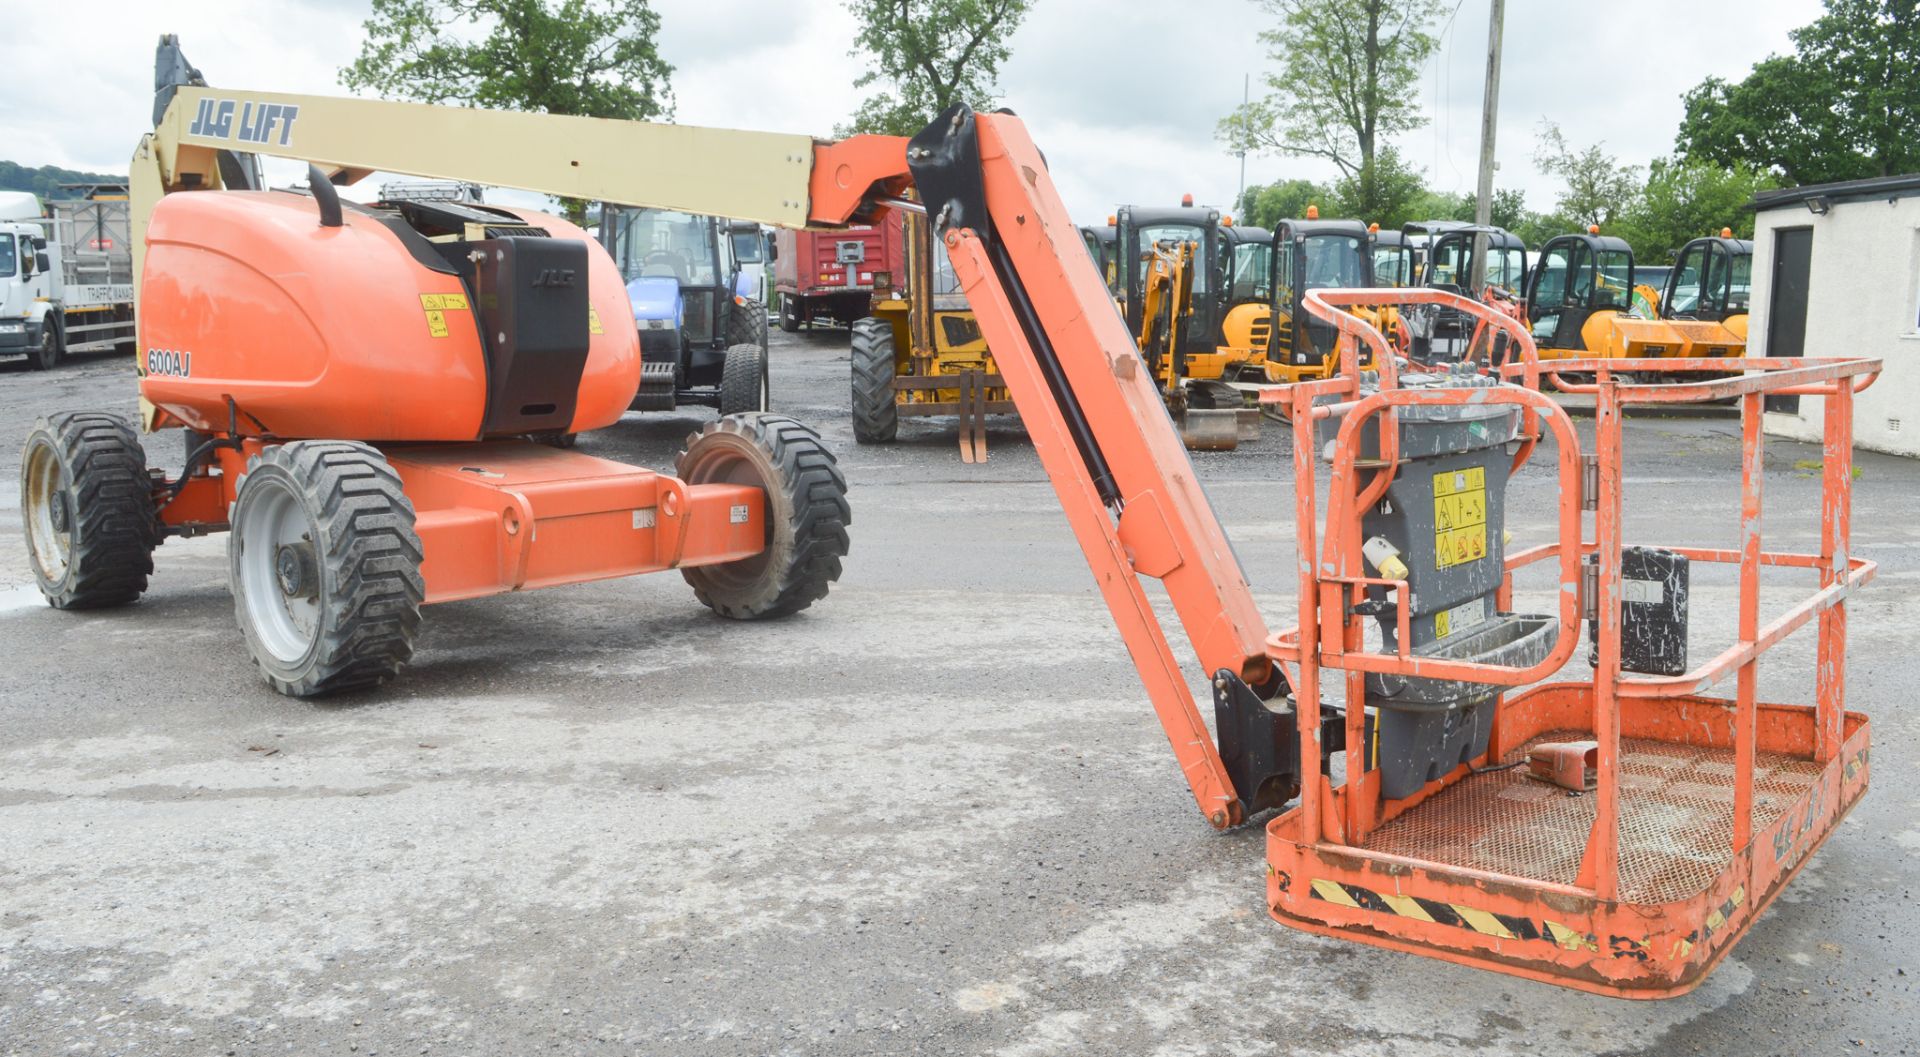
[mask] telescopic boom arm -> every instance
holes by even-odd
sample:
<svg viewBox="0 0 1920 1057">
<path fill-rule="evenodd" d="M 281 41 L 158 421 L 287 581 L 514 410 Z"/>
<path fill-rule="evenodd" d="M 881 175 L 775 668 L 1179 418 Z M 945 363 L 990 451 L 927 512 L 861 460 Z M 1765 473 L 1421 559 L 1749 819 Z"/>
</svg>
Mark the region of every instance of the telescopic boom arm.
<svg viewBox="0 0 1920 1057">
<path fill-rule="evenodd" d="M 785 227 L 833 227 L 882 220 L 890 210 L 924 208 L 949 251 L 954 269 L 1203 813 L 1216 828 L 1243 822 L 1253 790 L 1235 791 L 1140 577 L 1161 579 L 1208 680 L 1233 678 L 1273 695 L 1280 681 L 1263 648 L 1268 631 L 1164 405 L 1022 122 L 1011 113 L 981 114 L 956 106 L 912 139 L 868 136 L 824 143 L 805 136 L 204 87 L 169 37 L 162 39 L 156 129 L 140 141 L 131 166 L 137 279 L 149 213 L 165 193 L 242 186 L 253 153 L 309 161 L 336 183 L 349 184 L 377 170 L 759 221 Z"/>
</svg>

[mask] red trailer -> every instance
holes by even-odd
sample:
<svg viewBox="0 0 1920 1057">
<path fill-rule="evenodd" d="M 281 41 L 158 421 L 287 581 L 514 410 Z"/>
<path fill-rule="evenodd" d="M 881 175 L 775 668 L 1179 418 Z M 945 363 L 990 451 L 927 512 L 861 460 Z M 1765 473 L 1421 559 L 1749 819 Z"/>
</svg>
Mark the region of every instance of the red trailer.
<svg viewBox="0 0 1920 1057">
<path fill-rule="evenodd" d="M 791 332 L 819 320 L 845 326 L 870 315 L 872 290 L 900 281 L 905 269 L 904 236 L 898 221 L 876 225 L 854 225 L 834 231 L 795 231 L 782 228 L 776 232 L 774 250 L 775 288 L 781 329 Z"/>
</svg>

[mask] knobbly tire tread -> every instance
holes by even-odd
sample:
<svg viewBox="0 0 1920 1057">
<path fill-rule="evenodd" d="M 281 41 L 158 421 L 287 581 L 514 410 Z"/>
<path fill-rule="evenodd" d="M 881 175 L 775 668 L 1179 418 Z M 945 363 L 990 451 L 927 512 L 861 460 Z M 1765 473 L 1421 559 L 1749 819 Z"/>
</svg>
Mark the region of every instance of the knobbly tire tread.
<svg viewBox="0 0 1920 1057">
<path fill-rule="evenodd" d="M 154 567 L 152 554 L 163 538 L 154 505 L 144 449 L 131 425 L 119 416 L 101 412 L 61 412 L 39 419 L 28 438 L 45 431 L 55 446 L 66 472 L 72 521 L 68 576 L 53 590 L 42 580 L 41 588 L 52 608 L 74 610 L 122 606 L 136 601 L 145 591 Z"/>
<path fill-rule="evenodd" d="M 853 322 L 851 341 L 851 408 L 855 440 L 863 444 L 889 443 L 897 439 L 899 419 L 893 382 L 897 371 L 893 330 L 884 320 L 870 317 Z"/>
<path fill-rule="evenodd" d="M 765 307 L 760 301 L 747 299 L 740 303 L 734 304 L 728 309 L 724 323 L 724 336 L 729 347 L 740 344 L 753 344 L 765 349 L 769 343 L 769 331 Z"/>
<path fill-rule="evenodd" d="M 751 342 L 730 344 L 725 354 L 718 409 L 722 416 L 766 411 L 760 404 L 768 367 L 765 347 Z"/>
<path fill-rule="evenodd" d="M 328 597 L 317 646 L 305 668 L 290 679 L 275 673 L 253 648 L 262 676 L 276 691 L 291 697 L 307 697 L 374 687 L 397 675 L 411 658 L 424 595 L 421 543 L 414 529 L 415 512 L 398 475 L 377 449 L 355 441 L 297 441 L 271 447 L 251 460 L 238 486 L 239 503 L 245 503 L 247 479 L 267 465 L 281 467 L 297 486 L 326 544 L 319 556 L 322 588 Z M 244 629 L 249 624 L 243 594 L 236 581 L 233 589 L 237 617 Z M 230 560 L 237 580 L 237 551 Z M 237 533 L 229 547 L 239 546 Z"/>
<path fill-rule="evenodd" d="M 759 450 L 776 477 L 768 489 L 767 519 L 771 529 L 767 553 L 774 559 L 761 579 L 746 590 L 718 579 L 709 570 L 726 570 L 728 565 L 682 569 L 683 576 L 701 603 L 723 617 L 741 620 L 772 618 L 799 612 L 825 596 L 839 576 L 849 547 L 850 506 L 846 497 L 846 482 L 834 456 L 811 427 L 787 416 L 759 413 L 725 417 L 688 437 L 687 446 L 676 460 L 676 473 L 690 483 L 698 483 L 696 459 L 714 434 L 727 433 Z"/>
</svg>

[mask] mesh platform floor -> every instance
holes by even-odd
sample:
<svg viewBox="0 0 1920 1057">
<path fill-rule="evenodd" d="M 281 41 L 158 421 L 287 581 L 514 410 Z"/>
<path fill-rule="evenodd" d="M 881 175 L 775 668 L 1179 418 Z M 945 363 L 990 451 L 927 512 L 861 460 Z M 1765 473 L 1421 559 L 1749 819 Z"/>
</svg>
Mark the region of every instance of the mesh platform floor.
<svg viewBox="0 0 1920 1057">
<path fill-rule="evenodd" d="M 1574 884 L 1596 811 L 1594 794 L 1569 795 L 1566 790 L 1526 777 L 1524 766 L 1465 778 L 1397 818 L 1380 826 L 1362 846 L 1368 850 L 1550 882 Z M 1621 901 L 1654 905 L 1686 898 L 1705 890 L 1731 861 L 1734 752 L 1651 740 L 1623 739 L 1619 864 Z M 1821 767 L 1809 760 L 1760 751 L 1756 759 L 1752 828 L 1757 834 L 1813 785 Z M 1566 730 L 1543 733 L 1505 758 L 1508 763 L 1524 761 L 1527 748 L 1536 743 L 1586 739 L 1586 732 Z"/>
</svg>

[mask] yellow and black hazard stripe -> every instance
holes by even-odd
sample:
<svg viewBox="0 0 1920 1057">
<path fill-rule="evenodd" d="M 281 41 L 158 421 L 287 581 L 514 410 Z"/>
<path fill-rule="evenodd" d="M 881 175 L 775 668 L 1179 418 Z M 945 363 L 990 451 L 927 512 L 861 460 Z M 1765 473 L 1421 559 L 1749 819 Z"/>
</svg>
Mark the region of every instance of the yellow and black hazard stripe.
<svg viewBox="0 0 1920 1057">
<path fill-rule="evenodd" d="M 1869 762 L 1869 749 L 1864 747 L 1857 752 L 1854 758 L 1848 761 L 1844 768 L 1844 779 L 1850 783 Z"/>
<path fill-rule="evenodd" d="M 1312 898 L 1338 905 L 1441 925 L 1467 929 L 1483 935 L 1502 939 L 1547 940 L 1565 949 L 1599 951 L 1597 937 L 1554 921 L 1498 913 L 1464 904 L 1418 897 L 1387 894 L 1325 878 L 1311 880 L 1309 893 Z"/>
</svg>

